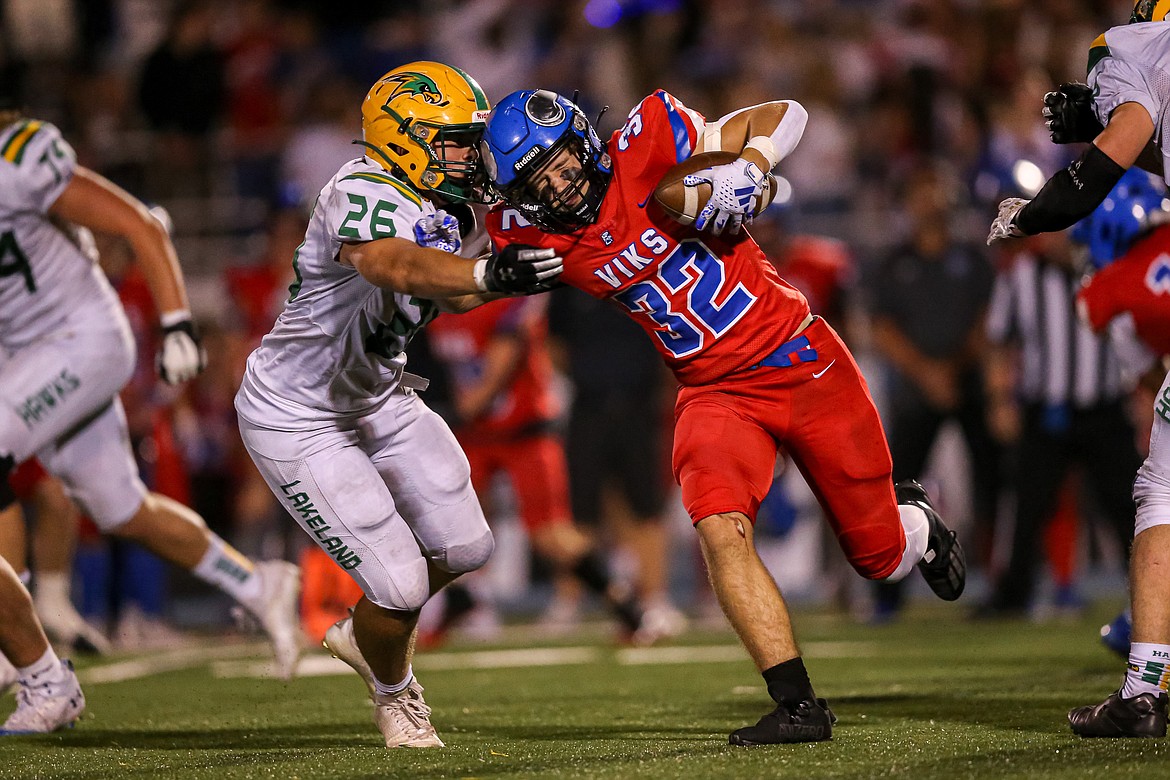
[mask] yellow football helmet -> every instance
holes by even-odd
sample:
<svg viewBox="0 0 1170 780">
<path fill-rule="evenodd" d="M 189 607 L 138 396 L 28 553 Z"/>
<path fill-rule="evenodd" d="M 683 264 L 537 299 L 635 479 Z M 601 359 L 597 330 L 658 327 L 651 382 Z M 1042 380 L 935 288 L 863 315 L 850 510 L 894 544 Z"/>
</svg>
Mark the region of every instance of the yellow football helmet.
<svg viewBox="0 0 1170 780">
<path fill-rule="evenodd" d="M 1135 3 L 1131 17 L 1130 23 L 1153 22 L 1165 21 L 1167 14 L 1170 10 L 1170 0 L 1139 0 Z"/>
<path fill-rule="evenodd" d="M 476 150 L 490 109 L 488 100 L 476 81 L 460 69 L 434 62 L 419 61 L 390 70 L 371 87 L 362 104 L 363 145 L 368 149 L 367 155 L 392 174 L 406 179 L 418 189 L 432 191 L 452 202 L 490 202 L 484 171 L 477 154 L 472 160 L 447 160 L 443 151 L 445 143 Z"/>
</svg>

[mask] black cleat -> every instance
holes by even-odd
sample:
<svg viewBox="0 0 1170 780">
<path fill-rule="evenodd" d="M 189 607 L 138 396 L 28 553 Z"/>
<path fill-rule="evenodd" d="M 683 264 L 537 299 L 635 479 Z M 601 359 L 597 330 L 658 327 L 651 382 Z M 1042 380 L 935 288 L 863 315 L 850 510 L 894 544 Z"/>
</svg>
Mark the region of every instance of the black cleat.
<svg viewBox="0 0 1170 780">
<path fill-rule="evenodd" d="M 1167 736 L 1167 722 L 1168 698 L 1166 694 L 1143 693 L 1133 698 L 1122 698 L 1119 691 L 1110 696 L 1100 705 L 1078 707 L 1068 712 L 1068 719 L 1073 732 L 1081 737 L 1136 738 L 1157 738 Z"/>
<path fill-rule="evenodd" d="M 831 738 L 832 726 L 837 720 L 824 698 L 812 700 L 804 700 L 790 707 L 782 704 L 759 720 L 756 725 L 738 729 L 729 735 L 729 744 L 737 746 L 753 746 L 773 744 L 784 744 L 823 741 Z"/>
<path fill-rule="evenodd" d="M 924 488 L 916 480 L 905 480 L 895 485 L 897 504 L 916 506 L 925 512 L 929 521 L 929 533 L 927 550 L 922 559 L 917 565 L 927 583 L 938 597 L 946 601 L 954 601 L 963 593 L 966 580 L 965 556 L 954 531 L 948 529 L 937 512 Z"/>
</svg>

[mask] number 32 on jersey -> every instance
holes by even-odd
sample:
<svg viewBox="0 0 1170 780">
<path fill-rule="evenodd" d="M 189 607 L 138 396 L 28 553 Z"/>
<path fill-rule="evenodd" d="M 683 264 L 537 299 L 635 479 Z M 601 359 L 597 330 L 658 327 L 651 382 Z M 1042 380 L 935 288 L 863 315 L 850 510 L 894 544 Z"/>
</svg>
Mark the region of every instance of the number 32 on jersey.
<svg viewBox="0 0 1170 780">
<path fill-rule="evenodd" d="M 717 339 L 729 330 L 752 306 L 758 298 L 740 283 L 725 292 L 726 272 L 725 263 L 699 240 L 689 239 L 679 244 L 660 264 L 656 277 L 638 282 L 615 294 L 615 298 L 633 313 L 647 315 L 658 327 L 654 334 L 674 357 L 681 358 L 702 351 L 709 337 Z"/>
</svg>

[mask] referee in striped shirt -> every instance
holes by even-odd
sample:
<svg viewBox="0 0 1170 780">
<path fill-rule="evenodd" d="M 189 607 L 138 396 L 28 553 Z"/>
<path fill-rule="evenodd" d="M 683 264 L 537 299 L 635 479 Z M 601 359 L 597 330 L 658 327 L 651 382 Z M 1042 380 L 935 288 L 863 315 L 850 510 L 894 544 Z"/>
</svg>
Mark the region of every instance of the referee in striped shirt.
<svg viewBox="0 0 1170 780">
<path fill-rule="evenodd" d="M 987 322 L 990 350 L 987 373 L 990 426 L 1003 443 L 1015 443 L 1017 453 L 1015 526 L 1009 564 L 998 580 L 982 615 L 1022 615 L 1030 609 L 1042 556 L 1040 533 L 1054 512 L 1061 488 L 1070 470 L 1078 464 L 1127 560 L 1133 529 L 1132 479 L 1142 460 L 1136 448 L 1134 428 L 1125 407 L 1129 388 L 1123 384 L 1119 361 L 1107 338 L 1095 336 L 1075 313 L 1075 296 L 1083 277 L 1066 233 L 1047 233 L 1025 239 L 996 276 Z"/>
</svg>

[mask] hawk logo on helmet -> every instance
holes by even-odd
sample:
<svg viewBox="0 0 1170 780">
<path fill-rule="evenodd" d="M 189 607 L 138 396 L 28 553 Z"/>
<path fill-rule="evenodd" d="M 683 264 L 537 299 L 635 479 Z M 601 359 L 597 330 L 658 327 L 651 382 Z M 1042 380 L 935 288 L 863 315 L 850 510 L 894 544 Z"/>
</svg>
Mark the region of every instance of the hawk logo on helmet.
<svg viewBox="0 0 1170 780">
<path fill-rule="evenodd" d="M 404 96 L 419 96 L 429 104 L 437 106 L 446 106 L 449 102 L 444 97 L 436 82 L 431 78 L 423 74 L 415 72 L 407 72 L 394 75 L 382 81 L 387 84 L 397 84 L 387 99 L 385 105 L 389 104 L 399 97 Z"/>
</svg>

